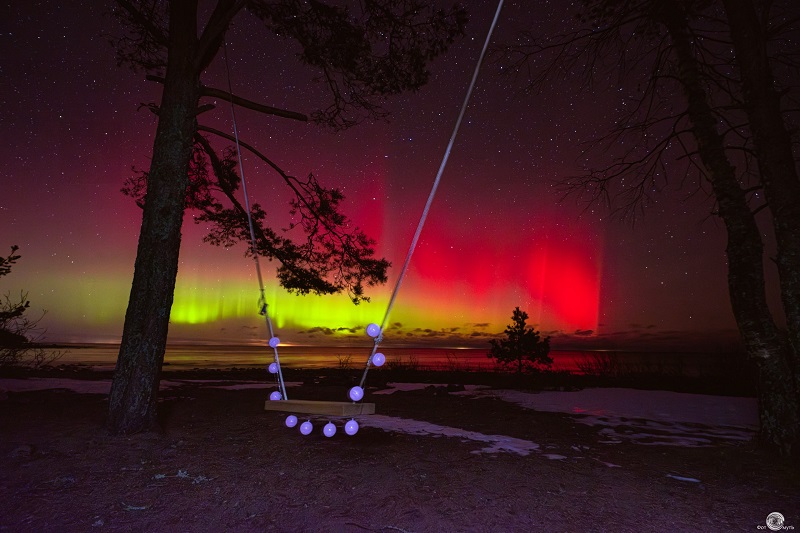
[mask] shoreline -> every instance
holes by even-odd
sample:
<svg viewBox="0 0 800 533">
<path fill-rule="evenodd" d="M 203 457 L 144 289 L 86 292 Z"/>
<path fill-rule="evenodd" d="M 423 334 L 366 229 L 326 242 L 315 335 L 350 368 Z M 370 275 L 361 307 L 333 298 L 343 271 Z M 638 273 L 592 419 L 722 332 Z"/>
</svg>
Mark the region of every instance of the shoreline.
<svg viewBox="0 0 800 533">
<path fill-rule="evenodd" d="M 628 388 L 642 390 L 657 390 L 723 396 L 756 397 L 756 385 L 748 380 L 729 381 L 724 379 L 710 380 L 704 377 L 693 377 L 676 375 L 640 374 L 612 376 L 577 374 L 561 371 L 546 371 L 520 374 L 506 371 L 429 369 L 411 368 L 371 368 L 366 384 L 369 388 L 385 388 L 388 383 L 410 383 L 464 385 L 477 385 L 497 389 L 513 389 L 537 392 L 552 391 L 575 391 L 594 388 Z M 214 368 L 202 368 L 172 367 L 166 363 L 161 372 L 161 380 L 257 381 L 272 384 L 276 378 L 262 366 L 238 366 Z M 19 367 L 0 369 L 0 379 L 54 378 L 93 380 L 113 379 L 114 368 L 82 364 L 57 364 L 36 369 Z M 284 379 L 310 386 L 335 386 L 348 387 L 358 383 L 363 371 L 358 368 L 288 368 L 284 369 Z"/>
<path fill-rule="evenodd" d="M 712 368 L 746 364 L 743 355 L 731 352 L 657 350 L 551 349 L 550 355 L 554 362 L 552 368 L 559 371 L 582 372 L 581 366 L 617 366 L 636 367 L 645 372 L 708 374 Z M 221 368 L 268 365 L 273 359 L 272 349 L 262 345 L 169 343 L 166 348 L 165 364 L 187 367 Z M 387 362 L 397 366 L 410 366 L 429 369 L 462 369 L 488 371 L 495 370 L 496 364 L 487 356 L 489 348 L 410 346 L 387 346 L 380 349 L 386 356 Z M 368 346 L 281 345 L 279 349 L 282 366 L 289 368 L 363 367 L 372 348 Z M 119 351 L 119 343 L 41 343 L 38 347 L 65 352 L 58 361 L 71 364 L 86 363 L 114 365 Z"/>
</svg>

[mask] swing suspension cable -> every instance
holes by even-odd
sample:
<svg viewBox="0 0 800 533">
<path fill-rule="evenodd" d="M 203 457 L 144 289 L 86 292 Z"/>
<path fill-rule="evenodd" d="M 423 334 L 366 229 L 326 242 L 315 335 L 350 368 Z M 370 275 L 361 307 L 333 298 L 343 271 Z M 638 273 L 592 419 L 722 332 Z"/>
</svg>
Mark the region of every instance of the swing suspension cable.
<svg viewBox="0 0 800 533">
<path fill-rule="evenodd" d="M 414 251 L 416 247 L 439 185 L 468 105 L 490 42 L 501 12 L 504 0 L 499 0 L 496 10 L 455 124 L 430 192 L 390 298 L 370 355 L 367 361 L 359 386 L 363 388 L 371 364 L 380 344 L 399 290 L 405 277 Z M 269 345 L 273 350 L 277 371 L 278 385 L 283 399 L 288 399 L 280 363 L 276 339 L 266 300 L 264 283 L 257 248 L 257 244 L 243 165 L 234 103 L 231 97 L 231 112 L 235 142 L 245 207 L 247 214 L 252 250 L 260 291 L 259 306 L 260 314 L 264 316 L 270 337 Z M 227 43 L 223 41 L 223 51 L 229 94 L 233 94 L 227 50 Z"/>
<path fill-rule="evenodd" d="M 489 45 L 505 0 L 499 0 L 494 16 L 477 62 L 463 102 L 430 192 L 423 210 L 403 264 L 390 298 L 370 355 L 367 361 L 359 386 L 363 389 L 373 358 L 383 338 L 383 332 L 386 327 L 398 293 L 407 272 L 409 265 L 435 196 L 468 105 Z"/>
<path fill-rule="evenodd" d="M 272 348 L 277 370 L 278 386 L 283 399 L 288 399 L 280 363 L 277 340 L 275 336 L 272 321 L 269 314 L 265 294 L 265 287 L 259 257 L 253 219 L 251 211 L 240 146 L 232 86 L 227 49 L 227 42 L 223 40 L 223 52 L 227 78 L 228 91 L 231 96 L 230 101 L 233 130 L 235 142 L 245 207 L 248 221 L 251 249 L 256 269 L 260 295 L 258 303 L 260 313 L 265 319 L 270 338 L 268 345 Z"/>
</svg>

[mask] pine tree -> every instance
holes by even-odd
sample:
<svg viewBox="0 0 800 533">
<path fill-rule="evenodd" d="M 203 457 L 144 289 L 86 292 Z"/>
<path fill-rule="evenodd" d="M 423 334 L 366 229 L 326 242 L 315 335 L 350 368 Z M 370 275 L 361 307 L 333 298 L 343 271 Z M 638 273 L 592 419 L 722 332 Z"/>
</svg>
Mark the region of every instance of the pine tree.
<svg viewBox="0 0 800 533">
<path fill-rule="evenodd" d="M 494 339 L 490 341 L 491 348 L 487 355 L 502 365 L 509 366 L 515 365 L 517 373 L 521 373 L 526 370 L 539 369 L 551 366 L 553 361 L 549 356 L 550 346 L 550 337 L 541 338 L 540 333 L 533 328 L 526 325 L 528 314 L 517 306 L 512 313 L 512 324 L 508 325 L 505 330 L 506 339 Z"/>
</svg>

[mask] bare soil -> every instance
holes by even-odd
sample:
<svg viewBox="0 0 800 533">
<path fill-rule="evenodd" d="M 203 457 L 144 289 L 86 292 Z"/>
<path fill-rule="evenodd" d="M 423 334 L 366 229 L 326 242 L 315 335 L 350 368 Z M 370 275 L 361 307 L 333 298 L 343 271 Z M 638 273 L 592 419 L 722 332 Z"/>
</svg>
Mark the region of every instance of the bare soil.
<svg viewBox="0 0 800 533">
<path fill-rule="evenodd" d="M 492 435 L 506 435 L 539 443 L 542 451 L 525 456 L 511 453 L 479 454 L 480 443 L 454 438 L 399 434 L 366 427 L 350 438 L 341 430 L 329 440 L 318 429 L 307 438 L 284 426 L 285 415 L 264 411 L 265 390 L 221 390 L 187 382 L 184 386 L 161 393 L 162 432 L 114 438 L 103 427 L 107 406 L 106 396 L 55 390 L 8 394 L 0 402 L 0 531 L 18 532 L 125 531 L 377 531 L 758 531 L 771 511 L 783 512 L 787 524 L 800 530 L 800 487 L 796 464 L 764 454 L 752 445 L 720 441 L 703 448 L 605 444 L 598 429 L 578 423 L 572 416 L 527 410 L 493 399 L 456 396 L 437 388 L 365 398 L 376 403 L 380 414 L 426 421 Z M 341 388 L 308 385 L 293 390 L 294 397 L 311 399 L 341 395 Z M 547 459 L 548 453 L 566 456 L 560 460 Z"/>
</svg>

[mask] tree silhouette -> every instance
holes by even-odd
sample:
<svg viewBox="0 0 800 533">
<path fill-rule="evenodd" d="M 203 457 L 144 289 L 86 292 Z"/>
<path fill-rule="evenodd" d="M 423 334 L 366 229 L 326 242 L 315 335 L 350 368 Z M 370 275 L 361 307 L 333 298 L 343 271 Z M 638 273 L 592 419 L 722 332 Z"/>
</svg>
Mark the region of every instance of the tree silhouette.
<svg viewBox="0 0 800 533">
<path fill-rule="evenodd" d="M 517 68 L 535 61 L 544 67 L 532 69 L 531 88 L 539 90 L 544 84 L 577 73 L 584 86 L 596 90 L 600 80 L 615 72 L 618 90 L 626 92 L 625 111 L 610 134 L 593 145 L 611 155 L 611 162 L 565 181 L 565 192 L 588 197 L 589 202 L 603 201 L 623 216 L 635 217 L 671 178 L 691 184 L 690 176 L 697 176 L 697 190 L 708 190 L 715 203 L 714 214 L 721 218 L 727 231 L 728 284 L 732 310 L 748 355 L 759 365 L 760 440 L 788 454 L 800 450 L 800 238 L 800 188 L 788 125 L 796 107 L 797 85 L 791 81 L 800 63 L 790 40 L 782 38 L 799 20 L 789 1 L 765 2 L 758 11 L 753 0 L 659 2 L 655 0 L 582 0 L 574 29 L 543 41 L 529 32 L 525 43 L 508 47 L 505 54 Z M 769 213 L 778 246 L 776 261 L 787 328 L 779 327 L 767 304 L 762 236 L 754 215 L 765 207 Z"/>
<path fill-rule="evenodd" d="M 125 31 L 115 42 L 119 62 L 145 72 L 149 79 L 163 84 L 160 103 L 147 106 L 159 116 L 151 164 L 138 186 L 136 180 L 125 187 L 142 202 L 143 216 L 132 285 L 118 360 L 110 395 L 108 425 L 113 434 L 126 434 L 145 430 L 156 425 L 156 401 L 177 272 L 183 214 L 187 206 L 199 208 L 203 217 L 215 225 L 207 239 L 216 244 L 241 239 L 247 214 L 232 195 L 239 183 L 229 154 L 218 155 L 202 132 L 218 135 L 219 131 L 198 125 L 198 115 L 213 109 L 213 105 L 200 103 L 203 97 L 221 98 L 241 107 L 292 120 L 308 120 L 305 114 L 260 104 L 202 83 L 200 78 L 221 50 L 231 21 L 246 13 L 257 18 L 268 31 L 300 44 L 299 62 L 317 70 L 332 99 L 329 106 L 310 114 L 313 121 L 339 131 L 365 119 L 386 116 L 379 103 L 384 97 L 420 87 L 428 78 L 427 63 L 442 53 L 463 31 L 467 16 L 461 8 L 435 9 L 418 0 L 374 0 L 357 4 L 356 14 L 338 2 L 282 0 L 218 0 L 202 19 L 195 0 L 118 0 L 115 12 Z M 364 285 L 384 282 L 387 262 L 373 258 L 372 242 L 359 231 L 346 232 L 347 219 L 339 212 L 341 192 L 320 186 L 312 175 L 303 181 L 289 176 L 262 154 L 257 154 L 275 169 L 297 196 L 292 208 L 308 240 L 296 243 L 264 225 L 265 213 L 259 206 L 253 206 L 253 217 L 258 223 L 257 248 L 249 250 L 281 261 L 278 274 L 282 284 L 296 292 L 349 292 L 355 302 L 364 298 Z M 224 202 L 212 194 L 221 193 Z"/>
<path fill-rule="evenodd" d="M 31 318 L 28 314 L 30 307 L 27 292 L 20 292 L 17 298 L 12 297 L 10 292 L 5 292 L 0 299 L 0 366 L 23 366 L 27 365 L 37 367 L 47 364 L 62 356 L 64 352 L 54 351 L 49 351 L 34 343 L 43 336 L 44 330 L 38 326 L 45 313 L 36 318 Z M 0 278 L 11 273 L 12 268 L 21 257 L 17 254 L 18 246 L 12 245 L 10 254 L 6 257 L 0 257 Z"/>
<path fill-rule="evenodd" d="M 512 313 L 512 323 L 505 328 L 505 338 L 490 340 L 491 348 L 487 355 L 502 365 L 511 366 L 516 366 L 516 372 L 521 373 L 527 369 L 537 369 L 543 367 L 550 367 L 553 361 L 549 356 L 550 345 L 549 337 L 541 338 L 540 333 L 533 328 L 526 325 L 528 314 L 517 306 Z"/>
<path fill-rule="evenodd" d="M 20 301 L 12 301 L 10 293 L 6 293 L 0 309 L 0 355 L 0 364 L 16 358 L 11 355 L 10 350 L 17 348 L 27 343 L 28 339 L 17 324 L 28 309 L 30 304 L 25 295 L 21 295 Z M 12 245 L 10 254 L 6 257 L 0 257 L 0 277 L 10 274 L 13 266 L 22 257 L 17 254 L 18 246 Z"/>
</svg>

